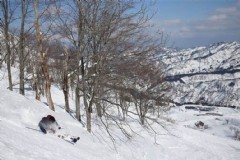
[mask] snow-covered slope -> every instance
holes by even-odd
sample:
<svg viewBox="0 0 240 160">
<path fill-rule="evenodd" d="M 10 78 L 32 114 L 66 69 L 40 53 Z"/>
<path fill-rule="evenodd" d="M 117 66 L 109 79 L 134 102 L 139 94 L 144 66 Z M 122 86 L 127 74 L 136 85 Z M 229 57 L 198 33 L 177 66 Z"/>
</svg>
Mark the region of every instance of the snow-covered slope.
<svg viewBox="0 0 240 160">
<path fill-rule="evenodd" d="M 132 139 L 128 140 L 113 124 L 110 128 L 115 138 L 116 151 L 103 126 L 96 117 L 93 117 L 93 128 L 91 134 L 87 132 L 83 124 L 79 123 L 70 115 L 66 113 L 62 107 L 63 97 L 60 90 L 56 87 L 52 88 L 53 97 L 56 107 L 56 112 L 51 112 L 44 103 L 34 100 L 33 92 L 27 91 L 27 96 L 23 96 L 5 89 L 5 84 L 1 82 L 0 93 L 0 160 L 7 160 L 80 160 L 137 160 L 206 160 L 237 160 L 240 156 L 240 142 L 234 139 L 234 133 L 228 128 L 231 126 L 240 127 L 240 115 L 239 111 L 229 108 L 216 108 L 211 112 L 216 112 L 224 115 L 221 117 L 211 116 L 196 116 L 196 114 L 200 114 L 199 111 L 187 110 L 183 106 L 179 108 L 173 108 L 168 112 L 161 116 L 176 122 L 167 125 L 167 131 L 158 125 L 152 125 L 153 129 L 159 134 L 156 135 L 150 130 L 143 129 L 136 121 L 130 120 L 129 124 L 136 133 L 132 135 Z M 58 122 L 63 128 L 62 132 L 82 137 L 77 144 L 73 145 L 53 135 L 45 135 L 38 131 L 26 128 L 27 127 L 38 129 L 37 125 L 41 118 L 49 114 L 55 116 Z M 206 130 L 196 129 L 193 124 L 199 119 L 209 126 Z M 201 112 L 203 115 L 205 112 Z"/>
<path fill-rule="evenodd" d="M 174 102 L 182 104 L 187 103 L 199 103 L 211 105 L 228 106 L 240 106 L 240 43 L 237 42 L 227 43 L 224 42 L 215 44 L 205 47 L 199 47 L 190 49 L 186 49 L 178 51 L 169 50 L 162 58 L 166 66 L 167 72 L 167 79 L 173 83 L 174 89 L 172 94 Z"/>
<path fill-rule="evenodd" d="M 87 133 L 83 127 L 69 115 L 62 111 L 55 113 L 51 111 L 42 103 L 35 101 L 30 100 L 25 97 L 15 94 L 17 93 L 10 92 L 6 90 L 1 90 L 0 107 L 0 153 L 0 160 L 26 160 L 31 159 L 48 160 L 59 159 L 57 160 L 66 159 L 70 159 L 72 160 L 81 158 L 82 159 L 96 159 L 100 156 L 105 154 L 111 159 L 116 159 L 117 154 L 108 154 L 110 151 L 108 147 L 102 145 L 98 142 L 94 142 L 96 139 L 92 137 L 92 135 Z M 55 116 L 58 121 L 64 129 L 66 133 L 78 135 L 81 137 L 81 143 L 74 145 L 70 144 L 57 137 L 50 135 L 45 135 L 38 131 L 26 128 L 29 127 L 34 129 L 38 129 L 37 124 L 42 119 L 40 118 L 49 114 Z M 106 159 L 106 157 L 102 156 L 102 159 Z"/>
</svg>

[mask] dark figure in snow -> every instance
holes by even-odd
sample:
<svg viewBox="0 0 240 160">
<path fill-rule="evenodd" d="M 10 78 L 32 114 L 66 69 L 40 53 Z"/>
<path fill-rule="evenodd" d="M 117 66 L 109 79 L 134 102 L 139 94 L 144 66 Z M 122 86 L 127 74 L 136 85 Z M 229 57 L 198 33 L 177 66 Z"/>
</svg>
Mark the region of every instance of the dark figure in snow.
<svg viewBox="0 0 240 160">
<path fill-rule="evenodd" d="M 203 127 L 204 125 L 205 124 L 201 121 L 198 121 L 194 124 L 198 127 Z"/>
<path fill-rule="evenodd" d="M 58 129 L 62 129 L 61 128 L 58 124 L 54 117 L 50 115 L 46 116 L 48 117 L 43 117 L 41 121 L 38 123 L 40 124 L 38 124 L 42 132 L 46 134 L 47 132 L 51 133 L 55 133 Z"/>
<path fill-rule="evenodd" d="M 38 124 L 41 130 L 44 134 L 49 133 L 55 134 L 57 131 L 61 129 L 61 128 L 54 117 L 51 115 L 46 116 L 48 117 L 43 117 L 41 121 L 38 123 L 40 124 Z M 65 134 L 59 134 L 57 135 L 60 139 L 61 138 L 72 143 L 76 143 L 80 138 L 81 137 L 76 137 Z"/>
</svg>

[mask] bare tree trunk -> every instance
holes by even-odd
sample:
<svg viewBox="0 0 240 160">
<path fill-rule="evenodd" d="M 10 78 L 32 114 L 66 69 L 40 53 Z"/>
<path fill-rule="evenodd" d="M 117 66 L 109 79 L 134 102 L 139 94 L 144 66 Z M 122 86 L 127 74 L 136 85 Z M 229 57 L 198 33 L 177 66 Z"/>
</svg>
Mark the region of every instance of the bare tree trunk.
<svg viewBox="0 0 240 160">
<path fill-rule="evenodd" d="M 65 100 L 65 108 L 66 112 L 70 113 L 68 112 L 70 112 L 69 101 L 69 92 L 68 79 L 67 75 L 64 75 L 67 73 L 64 73 L 63 85 L 62 83 L 63 87 L 62 86 L 63 91 Z"/>
<path fill-rule="evenodd" d="M 87 126 L 87 131 L 90 132 L 91 132 L 91 106 L 89 106 L 86 110 Z"/>
<path fill-rule="evenodd" d="M 84 29 L 86 24 L 84 22 L 84 16 L 87 16 L 85 15 L 84 14 L 84 10 L 83 3 L 87 3 L 79 1 L 78 4 L 78 41 L 77 45 L 78 49 L 78 72 L 78 78 L 77 85 L 79 100 L 80 98 L 80 93 L 79 95 L 80 89 L 80 82 L 79 77 L 81 73 L 82 77 L 82 83 L 81 81 L 83 96 L 83 102 L 85 107 L 87 119 L 87 129 L 90 133 L 91 131 L 91 124 L 88 123 L 91 123 L 91 113 L 88 112 L 88 110 L 91 110 L 87 108 L 89 107 L 88 104 L 87 99 L 88 101 L 87 94 L 87 87 L 85 75 L 85 70 L 83 57 L 83 53 L 85 49 L 85 41 L 84 36 L 85 32 Z M 79 106 L 80 107 L 80 103 Z M 80 108 L 79 109 L 80 112 Z M 90 121 L 89 119 L 90 117 Z"/>
<path fill-rule="evenodd" d="M 45 89 L 48 104 L 51 110 L 55 111 L 54 105 L 52 100 L 51 93 L 51 89 L 50 91 L 51 87 L 51 81 L 50 80 L 46 80 L 46 91 Z"/>
<path fill-rule="evenodd" d="M 2 68 L 2 64 L 4 57 L 3 59 L 2 46 L 0 42 L 0 69 Z"/>
<path fill-rule="evenodd" d="M 138 114 L 141 125 L 144 125 L 145 118 L 143 112 L 142 100 L 140 98 L 139 100 L 135 99 L 134 101 L 136 101 L 134 103 L 136 108 L 137 114 Z"/>
<path fill-rule="evenodd" d="M 77 65 L 78 65 L 77 68 L 77 82 L 75 90 L 75 101 L 76 115 L 76 119 L 81 122 L 80 107 L 80 78 L 79 80 L 80 72 L 80 66 L 79 68 L 80 62 L 80 56 L 78 52 L 77 57 L 77 62 L 78 60 Z"/>
<path fill-rule="evenodd" d="M 9 86 L 9 90 L 11 90 L 12 92 L 13 88 L 12 80 L 11 69 L 11 60 L 10 56 L 11 58 L 11 53 L 9 44 L 7 44 L 7 66 L 8 76 Z M 6 43 L 9 43 L 7 41 L 9 40 L 6 40 Z"/>
<path fill-rule="evenodd" d="M 50 109 L 54 111 L 55 110 L 51 95 L 51 79 L 49 73 L 48 66 L 46 60 L 46 58 L 48 51 L 47 49 L 44 54 L 43 50 L 42 41 L 43 40 L 42 33 L 40 29 L 39 20 L 39 15 L 37 5 L 35 2 L 35 0 L 32 0 L 33 8 L 34 6 L 35 20 L 35 27 L 37 36 L 38 48 L 38 53 L 40 57 L 41 62 L 41 66 L 44 77 L 46 82 L 45 86 L 45 90 L 47 101 L 48 104 Z"/>
<path fill-rule="evenodd" d="M 120 98 L 120 107 L 122 111 L 122 115 L 124 117 L 122 117 L 124 121 L 126 117 L 126 112 L 127 112 L 125 108 L 126 104 L 124 100 L 120 97 L 119 100 Z"/>
<path fill-rule="evenodd" d="M 102 106 L 100 102 L 101 90 L 101 89 L 98 85 L 98 88 L 96 92 L 96 96 L 95 101 L 96 109 L 98 117 L 100 117 L 101 118 L 103 114 L 103 111 Z"/>
<path fill-rule="evenodd" d="M 11 53 L 11 59 L 10 57 L 11 61 L 11 66 L 15 67 L 14 63 L 15 65 L 14 61 L 15 62 L 18 52 L 16 49 L 16 45 L 14 40 L 14 36 L 13 35 L 9 35 L 9 38 L 11 46 L 10 45 Z"/>
<path fill-rule="evenodd" d="M 69 101 L 69 86 L 68 71 L 68 67 L 69 55 L 67 50 L 66 48 L 64 53 L 65 57 L 64 61 L 63 74 L 62 89 L 63 90 L 65 101 L 65 108 L 66 112 L 70 113 L 68 112 L 70 112 Z"/>
<path fill-rule="evenodd" d="M 24 67 L 25 69 L 24 62 L 24 33 L 25 17 L 26 16 L 25 9 L 25 2 L 24 0 L 20 1 L 22 2 L 21 4 L 22 10 L 21 8 L 22 13 L 21 18 L 21 28 L 20 35 L 19 50 L 20 50 L 19 55 L 19 62 L 20 68 L 19 66 L 20 72 L 19 76 L 20 80 L 19 89 L 20 94 L 24 95 L 25 94 L 24 91 Z"/>
<path fill-rule="evenodd" d="M 87 131 L 90 132 L 91 132 L 91 120 L 92 106 L 93 100 L 91 99 L 89 104 L 88 105 L 87 98 L 86 85 L 85 83 L 87 82 L 83 82 L 84 89 L 83 90 L 83 95 L 84 103 L 86 114 L 87 127 Z"/>
<path fill-rule="evenodd" d="M 40 101 L 40 90 L 39 83 L 39 79 L 37 75 L 38 74 L 34 66 L 32 66 L 32 71 L 33 83 L 33 87 L 35 91 L 35 99 Z"/>
<path fill-rule="evenodd" d="M 97 76 L 95 80 L 94 88 L 93 92 L 95 92 L 94 96 L 95 95 L 93 98 L 94 98 L 94 102 L 96 106 L 96 109 L 98 117 L 100 117 L 101 119 L 102 115 L 102 107 L 100 103 L 101 89 L 99 86 L 99 81 Z"/>
<path fill-rule="evenodd" d="M 80 107 L 80 93 L 79 84 L 77 84 L 77 86 L 75 90 L 75 101 L 76 115 L 76 119 L 81 122 Z"/>
<path fill-rule="evenodd" d="M 100 68 L 101 64 L 101 59 L 97 62 L 96 69 L 96 73 L 94 74 L 98 75 L 94 78 L 93 91 L 91 91 L 95 94 L 93 94 L 94 96 L 94 100 L 96 107 L 97 115 L 100 117 L 102 117 L 102 107 L 100 103 L 101 91 L 102 88 L 99 85 Z"/>
<path fill-rule="evenodd" d="M 91 132 L 91 116 L 92 110 L 93 98 L 94 96 L 92 92 L 91 97 L 88 97 L 88 88 L 87 79 L 88 79 L 85 73 L 85 69 L 84 65 L 83 56 L 81 59 L 81 70 L 82 80 L 83 96 L 83 100 L 85 108 L 86 115 L 87 129 L 88 132 Z M 88 104 L 88 99 L 90 99 L 89 102 Z M 88 65 L 87 63 L 86 66 Z"/>
<path fill-rule="evenodd" d="M 8 2 L 9 4 L 8 0 L 1 0 L 2 4 L 1 4 L 3 9 L 4 19 L 4 38 L 6 39 L 4 39 L 7 51 L 7 66 L 8 76 L 9 86 L 9 90 L 13 90 L 12 78 L 11 71 L 11 51 L 10 44 L 9 29 L 9 25 L 10 21 L 9 16 L 9 9 Z"/>
<path fill-rule="evenodd" d="M 157 109 L 158 111 L 158 115 L 157 113 L 159 119 L 160 117 L 160 106 L 159 105 Z"/>
<path fill-rule="evenodd" d="M 91 132 L 91 116 L 92 110 L 93 96 L 95 95 L 91 95 L 90 100 L 88 105 L 88 103 L 87 84 L 86 79 L 87 79 L 85 74 L 84 71 L 84 67 L 83 58 L 81 64 L 82 70 L 81 68 L 82 74 L 82 78 L 83 94 L 83 99 L 86 113 L 87 129 L 88 132 Z"/>
</svg>

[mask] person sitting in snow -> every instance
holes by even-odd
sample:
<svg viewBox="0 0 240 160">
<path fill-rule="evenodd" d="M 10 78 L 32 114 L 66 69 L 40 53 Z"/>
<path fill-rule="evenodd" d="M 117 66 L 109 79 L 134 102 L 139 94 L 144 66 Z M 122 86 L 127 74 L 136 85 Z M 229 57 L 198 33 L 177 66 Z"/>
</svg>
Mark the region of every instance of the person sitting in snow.
<svg viewBox="0 0 240 160">
<path fill-rule="evenodd" d="M 39 123 L 38 126 L 39 126 L 41 131 L 45 134 L 50 133 L 55 134 L 58 130 L 62 129 L 61 128 L 54 117 L 51 115 L 46 116 L 48 117 L 43 117 Z M 67 141 L 69 141 L 75 143 L 81 138 L 77 137 L 70 136 L 66 134 L 62 135 L 57 135 L 58 137 L 63 139 Z"/>
<path fill-rule="evenodd" d="M 61 129 L 61 128 L 54 117 L 51 115 L 46 116 L 48 117 L 43 117 L 41 121 L 40 121 L 38 125 L 43 133 L 45 134 L 48 133 L 57 133 L 55 132 L 59 129 Z"/>
</svg>

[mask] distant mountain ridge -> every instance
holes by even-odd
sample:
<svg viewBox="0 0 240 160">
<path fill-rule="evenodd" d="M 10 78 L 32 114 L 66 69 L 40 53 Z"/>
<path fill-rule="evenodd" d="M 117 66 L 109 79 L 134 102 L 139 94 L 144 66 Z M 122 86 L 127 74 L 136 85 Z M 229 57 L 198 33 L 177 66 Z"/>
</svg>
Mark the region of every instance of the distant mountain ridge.
<svg viewBox="0 0 240 160">
<path fill-rule="evenodd" d="M 188 49 L 184 49 L 179 51 L 169 50 L 160 58 L 164 63 L 165 66 L 166 78 L 173 86 L 173 90 L 171 94 L 173 102 L 177 104 L 185 104 L 189 103 L 222 106 L 240 107 L 240 42 L 223 42 L 204 47 L 199 47 Z"/>
</svg>

